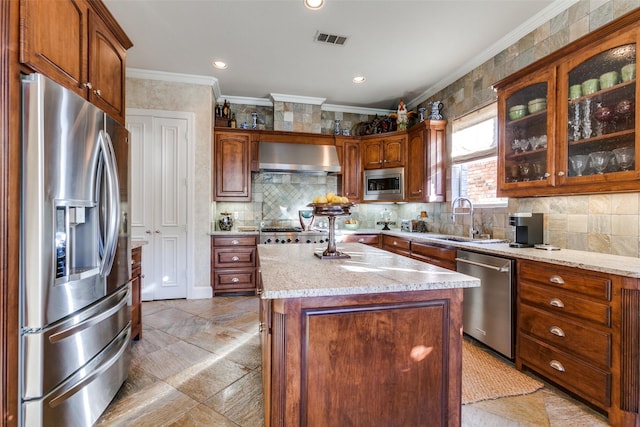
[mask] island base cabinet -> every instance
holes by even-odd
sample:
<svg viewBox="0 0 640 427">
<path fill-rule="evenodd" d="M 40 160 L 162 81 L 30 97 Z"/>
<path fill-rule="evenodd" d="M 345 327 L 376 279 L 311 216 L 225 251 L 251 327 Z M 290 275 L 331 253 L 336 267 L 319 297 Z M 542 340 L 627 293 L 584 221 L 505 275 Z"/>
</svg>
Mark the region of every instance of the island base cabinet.
<svg viewBox="0 0 640 427">
<path fill-rule="evenodd" d="M 263 339 L 263 367 L 265 374 L 265 426 L 338 426 L 342 425 L 373 426 L 424 426 L 428 425 L 459 426 L 461 405 L 462 289 L 442 290 L 332 297 L 291 298 L 275 300 L 263 307 L 269 314 L 262 313 L 262 322 L 269 322 L 269 339 Z"/>
</svg>

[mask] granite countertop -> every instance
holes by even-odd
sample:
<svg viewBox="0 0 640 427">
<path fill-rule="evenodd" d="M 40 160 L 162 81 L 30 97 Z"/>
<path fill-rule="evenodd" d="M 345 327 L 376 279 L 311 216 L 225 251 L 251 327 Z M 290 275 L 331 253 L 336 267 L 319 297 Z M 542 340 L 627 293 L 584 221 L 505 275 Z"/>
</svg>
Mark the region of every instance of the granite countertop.
<svg viewBox="0 0 640 427">
<path fill-rule="evenodd" d="M 640 278 L 640 258 L 567 249 L 551 251 L 529 248 L 511 248 L 508 243 L 483 243 L 444 241 L 436 237 L 443 235 L 436 233 L 414 233 L 404 232 L 396 229 L 391 231 L 373 230 L 362 230 L 354 231 L 340 230 L 344 234 L 358 234 L 379 233 L 406 238 L 416 241 L 421 241 L 459 249 L 466 249 L 476 252 L 518 259 L 524 259 L 549 263 L 634 278 Z"/>
<path fill-rule="evenodd" d="M 258 249 L 263 286 L 262 299 L 271 299 L 363 294 L 474 287 L 480 286 L 479 279 L 379 249 L 356 243 L 337 244 L 337 250 L 350 255 L 349 259 L 322 260 L 313 254 L 318 251 L 323 252 L 328 245 L 258 245 Z"/>
<path fill-rule="evenodd" d="M 148 244 L 148 241 L 144 239 L 131 239 L 131 249 L 135 249 Z"/>
</svg>

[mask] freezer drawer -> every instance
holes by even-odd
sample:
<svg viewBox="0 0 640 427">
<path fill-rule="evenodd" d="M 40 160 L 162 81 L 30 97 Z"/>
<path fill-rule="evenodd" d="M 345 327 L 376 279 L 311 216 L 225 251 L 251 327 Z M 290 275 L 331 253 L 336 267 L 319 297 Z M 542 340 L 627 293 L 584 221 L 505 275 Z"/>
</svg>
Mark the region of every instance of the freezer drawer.
<svg viewBox="0 0 640 427">
<path fill-rule="evenodd" d="M 130 361 L 130 324 L 127 324 L 117 337 L 97 356 L 88 364 L 44 397 L 23 403 L 23 426 L 61 427 L 93 425 L 106 408 L 128 376 Z"/>
<path fill-rule="evenodd" d="M 26 400 L 40 398 L 94 358 L 98 354 L 129 324 L 131 315 L 128 301 L 131 287 L 127 284 L 113 294 L 84 310 L 50 327 L 40 330 L 24 333 L 22 337 L 23 345 L 23 359 L 22 398 Z"/>
</svg>

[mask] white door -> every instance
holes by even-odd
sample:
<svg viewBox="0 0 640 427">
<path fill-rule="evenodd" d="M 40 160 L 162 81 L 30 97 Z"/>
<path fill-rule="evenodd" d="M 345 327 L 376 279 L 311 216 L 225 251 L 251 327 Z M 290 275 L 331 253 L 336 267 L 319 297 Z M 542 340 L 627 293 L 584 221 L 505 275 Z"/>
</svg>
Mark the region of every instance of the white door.
<svg viewBox="0 0 640 427">
<path fill-rule="evenodd" d="M 143 267 L 142 296 L 143 300 L 152 300 L 186 298 L 188 282 L 187 276 L 188 182 L 188 130 L 192 128 L 185 117 L 159 117 L 155 115 L 127 115 L 127 127 L 131 133 L 131 222 L 132 238 L 145 240 L 149 242 L 143 248 Z"/>
</svg>

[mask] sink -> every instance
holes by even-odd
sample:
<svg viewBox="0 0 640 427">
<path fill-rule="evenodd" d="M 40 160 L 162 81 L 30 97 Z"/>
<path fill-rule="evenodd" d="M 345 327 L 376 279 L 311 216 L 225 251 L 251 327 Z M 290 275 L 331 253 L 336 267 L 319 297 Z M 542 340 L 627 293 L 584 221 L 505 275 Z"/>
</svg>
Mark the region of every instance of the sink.
<svg viewBox="0 0 640 427">
<path fill-rule="evenodd" d="M 434 236 L 431 238 L 438 240 L 450 241 L 457 242 L 476 243 L 481 244 L 502 243 L 507 241 L 503 239 L 474 239 L 462 236 Z"/>
</svg>

